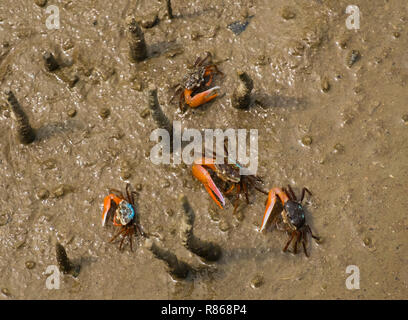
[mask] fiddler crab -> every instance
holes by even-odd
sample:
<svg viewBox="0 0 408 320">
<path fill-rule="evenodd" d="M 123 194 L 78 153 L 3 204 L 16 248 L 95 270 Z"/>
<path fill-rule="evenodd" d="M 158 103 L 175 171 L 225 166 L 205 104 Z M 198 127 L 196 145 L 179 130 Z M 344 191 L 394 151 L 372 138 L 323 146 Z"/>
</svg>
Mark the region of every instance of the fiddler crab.
<svg viewBox="0 0 408 320">
<path fill-rule="evenodd" d="M 306 248 L 308 232 L 315 240 L 320 241 L 320 237 L 314 236 L 310 228 L 306 223 L 304 208 L 301 204 L 304 198 L 306 191 L 309 195 L 313 195 L 307 188 L 303 188 L 300 201 L 298 201 L 290 185 L 288 185 L 288 191 L 284 188 L 272 188 L 269 192 L 264 215 L 260 229 L 261 233 L 265 228 L 266 224 L 271 217 L 271 214 L 276 202 L 278 196 L 284 208 L 280 215 L 286 231 L 290 233 L 290 237 L 282 251 L 287 252 L 288 247 L 295 237 L 294 252 L 296 255 L 298 243 L 302 242 L 304 253 L 308 258 L 308 254 Z M 272 220 L 276 220 L 275 216 Z"/>
<path fill-rule="evenodd" d="M 122 239 L 120 243 L 119 250 L 121 250 L 124 241 L 126 237 L 129 239 L 131 250 L 133 252 L 132 243 L 132 235 L 138 232 L 142 236 L 146 236 L 142 229 L 141 225 L 137 222 L 134 196 L 138 194 L 134 191 L 130 191 L 130 186 L 129 182 L 126 186 L 126 198 L 122 192 L 115 189 L 109 189 L 109 195 L 104 198 L 104 201 L 102 217 L 102 225 L 104 227 L 111 214 L 113 211 L 113 225 L 120 228 L 119 232 L 110 239 L 111 243 L 120 235 L 122 235 Z"/>
<path fill-rule="evenodd" d="M 212 56 L 210 52 L 207 52 L 205 57 L 203 58 L 198 57 L 193 66 L 193 70 L 185 75 L 182 83 L 176 86 L 176 91 L 169 101 L 171 102 L 178 93 L 179 95 L 179 106 L 181 111 L 183 112 L 183 102 L 184 102 L 193 108 L 197 107 L 210 101 L 217 97 L 218 93 L 212 93 L 220 88 L 219 86 L 215 86 L 205 91 L 201 92 L 203 88 L 211 86 L 214 74 L 224 75 L 221 71 L 219 71 L 216 65 L 211 63 L 207 63 L 207 60 Z"/>
<path fill-rule="evenodd" d="M 234 189 L 236 189 L 233 215 L 236 211 L 238 206 L 240 194 L 244 193 L 245 195 L 247 204 L 249 204 L 248 189 L 253 187 L 260 192 L 267 194 L 258 184 L 263 182 L 260 178 L 254 175 L 241 175 L 241 169 L 242 167 L 239 163 L 235 162 L 230 163 L 227 150 L 224 144 L 225 151 L 227 155 L 224 159 L 224 163 L 220 164 L 216 162 L 216 155 L 214 154 L 212 158 L 203 157 L 195 159 L 193 163 L 192 170 L 193 176 L 201 182 L 215 203 L 222 209 L 225 207 L 225 202 L 224 195 L 228 195 L 232 193 Z M 211 174 L 215 174 L 218 179 L 224 182 L 225 187 L 222 193 L 219 188 L 215 183 L 211 175 Z"/>
</svg>

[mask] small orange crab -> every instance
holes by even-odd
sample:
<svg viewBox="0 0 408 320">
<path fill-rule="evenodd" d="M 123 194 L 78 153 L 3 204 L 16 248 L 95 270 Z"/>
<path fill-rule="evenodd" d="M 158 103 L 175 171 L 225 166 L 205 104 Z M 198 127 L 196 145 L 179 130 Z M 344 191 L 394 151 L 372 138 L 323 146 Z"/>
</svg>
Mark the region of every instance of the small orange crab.
<svg viewBox="0 0 408 320">
<path fill-rule="evenodd" d="M 197 107 L 214 99 L 218 94 L 213 92 L 221 88 L 216 86 L 200 93 L 203 88 L 211 86 L 214 74 L 224 74 L 220 71 L 219 71 L 216 65 L 211 63 L 205 63 L 211 57 L 211 53 L 207 52 L 205 57 L 202 60 L 199 56 L 194 64 L 194 69 L 184 76 L 183 83 L 176 86 L 176 90 L 170 101 L 171 102 L 177 94 L 180 94 L 179 99 L 179 106 L 181 111 L 183 111 L 183 101 L 193 108 Z"/>
<path fill-rule="evenodd" d="M 234 208 L 233 215 L 236 211 L 238 206 L 238 201 L 241 193 L 244 193 L 246 198 L 246 202 L 249 203 L 248 191 L 249 187 L 253 187 L 258 191 L 268 195 L 268 193 L 260 188 L 258 184 L 263 182 L 260 178 L 254 175 L 243 175 L 240 173 L 241 165 L 236 162 L 232 163 L 228 162 L 228 153 L 224 144 L 227 155 L 224 159 L 224 163 L 216 163 L 216 155 L 214 154 L 213 158 L 208 158 L 204 157 L 196 159 L 193 163 L 192 172 L 194 177 L 198 179 L 203 185 L 214 201 L 222 210 L 225 205 L 225 200 L 222 193 L 213 180 L 210 173 L 211 172 L 215 173 L 216 177 L 223 182 L 224 182 L 226 187 L 224 193 L 225 195 L 229 195 L 236 188 L 236 198 L 234 204 Z M 210 172 L 206 170 L 210 168 Z"/>
<path fill-rule="evenodd" d="M 296 255 L 298 243 L 302 242 L 305 255 L 309 257 L 306 248 L 308 232 L 315 240 L 319 241 L 321 239 L 313 234 L 310 228 L 306 223 L 305 214 L 303 207 L 301 204 L 304 198 L 305 192 L 312 196 L 310 191 L 306 188 L 302 188 L 301 200 L 298 201 L 290 185 L 288 185 L 288 191 L 284 188 L 273 188 L 269 191 L 268 198 L 264 215 L 260 229 L 261 233 L 264 229 L 270 217 L 278 196 L 281 201 L 283 206 L 283 210 L 281 213 L 281 218 L 285 227 L 286 231 L 290 233 L 290 237 L 282 251 L 286 252 L 288 247 L 296 235 L 294 246 L 294 252 Z"/>
<path fill-rule="evenodd" d="M 111 238 L 110 242 L 114 241 L 118 236 L 122 234 L 122 239 L 120 243 L 119 250 L 121 250 L 125 238 L 128 237 L 130 242 L 131 251 L 133 251 L 132 244 L 132 235 L 138 231 L 140 235 L 145 236 L 140 224 L 136 223 L 136 213 L 134 195 L 138 193 L 134 191 L 130 191 L 130 184 L 126 184 L 126 199 L 122 192 L 114 189 L 109 189 L 109 195 L 104 198 L 104 204 L 102 216 L 102 226 L 105 226 L 106 222 L 109 218 L 112 211 L 114 211 L 113 220 L 113 225 L 121 228 L 118 233 Z"/>
</svg>

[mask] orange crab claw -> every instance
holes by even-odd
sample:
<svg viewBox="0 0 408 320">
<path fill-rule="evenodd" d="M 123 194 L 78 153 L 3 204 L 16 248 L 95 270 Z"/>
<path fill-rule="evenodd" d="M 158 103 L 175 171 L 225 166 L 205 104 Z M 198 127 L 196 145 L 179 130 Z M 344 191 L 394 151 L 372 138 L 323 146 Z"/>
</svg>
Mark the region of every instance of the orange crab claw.
<svg viewBox="0 0 408 320">
<path fill-rule="evenodd" d="M 222 194 L 213 181 L 210 175 L 204 166 L 206 166 L 212 169 L 215 169 L 212 159 L 203 158 L 203 165 L 199 164 L 198 161 L 194 161 L 193 165 L 192 170 L 193 175 L 202 183 L 216 204 L 222 209 L 225 205 L 225 200 Z"/>
<path fill-rule="evenodd" d="M 188 89 L 187 88 L 184 92 L 185 101 L 189 106 L 194 108 L 208 102 L 217 97 L 217 93 L 212 94 L 213 91 L 220 89 L 220 86 L 216 86 L 203 92 L 197 94 L 192 97 L 191 95 L 193 91 Z"/>
<path fill-rule="evenodd" d="M 269 191 L 268 198 L 264 215 L 260 229 L 261 233 L 264 229 L 269 219 L 276 201 L 276 197 L 279 196 L 279 197 L 282 202 L 282 204 L 285 204 L 289 199 L 289 198 L 284 191 L 280 188 L 274 188 Z"/>
<path fill-rule="evenodd" d="M 102 216 L 102 226 L 104 226 L 106 222 L 108 214 L 110 210 L 112 201 L 114 201 L 116 205 L 118 205 L 122 199 L 113 194 L 110 194 L 104 198 L 104 206 Z"/>
</svg>

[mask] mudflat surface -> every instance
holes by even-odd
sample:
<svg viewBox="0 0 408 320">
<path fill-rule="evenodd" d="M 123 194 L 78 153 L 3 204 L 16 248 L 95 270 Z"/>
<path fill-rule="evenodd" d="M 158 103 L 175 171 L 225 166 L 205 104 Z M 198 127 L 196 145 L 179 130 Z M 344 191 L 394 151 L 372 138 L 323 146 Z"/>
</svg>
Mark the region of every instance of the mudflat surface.
<svg viewBox="0 0 408 320">
<path fill-rule="evenodd" d="M 408 13 L 406 1 L 354 1 L 361 11 L 360 30 L 348 30 L 345 25 L 347 1 L 289 1 L 285 0 L 221 1 L 173 1 L 174 20 L 166 19 L 164 4 L 157 1 L 49 1 L 43 8 L 30 1 L 2 0 L 0 6 L 0 92 L 11 87 L 37 133 L 37 140 L 27 147 L 16 143 L 15 125 L 2 95 L 0 103 L 0 299 L 286 299 L 407 299 L 408 117 Z M 263 177 L 266 188 L 291 184 L 297 194 L 306 185 L 314 194 L 305 201 L 308 225 L 324 240 L 319 244 L 309 241 L 309 259 L 301 252 L 297 255 L 281 252 L 289 236 L 271 226 L 262 234 L 257 231 L 263 215 L 265 196 L 252 191 L 249 206 L 243 201 L 235 217 L 229 200 L 225 210 L 218 209 L 200 183 L 192 177 L 190 165 L 154 165 L 148 157 L 154 144 L 148 137 L 156 125 L 144 112 L 147 106 L 146 89 L 151 82 L 158 87 L 159 100 L 168 116 L 181 122 L 183 128 L 259 129 L 259 175 Z M 156 242 L 199 270 L 184 281 L 174 282 L 166 271 L 165 264 L 155 258 L 139 238 L 132 253 L 127 245 L 122 253 L 117 244 L 107 242 L 117 230 L 111 225 L 101 228 L 102 202 L 109 188 L 124 189 L 127 181 L 139 188 L 138 207 L 141 223 Z M 198 56 L 202 55 L 209 50 L 225 76 L 214 80 L 224 94 L 205 106 L 180 114 L 177 103 L 167 104 L 175 86 Z M 187 195 L 196 214 L 195 233 L 198 237 L 215 242 L 223 248 L 223 256 L 217 263 L 205 264 L 182 246 L 179 234 L 181 212 L 179 194 Z M 147 61 L 136 64 L 129 61 L 128 46 L 124 31 L 126 17 L 133 15 L 149 21 L 157 13 L 159 21 L 155 26 L 143 29 L 149 53 Z M 60 290 L 47 290 L 47 266 L 56 264 L 55 241 L 62 243 L 71 258 L 82 265 L 79 277 L 63 276 Z M 249 110 L 237 110 L 231 107 L 230 97 L 238 82 L 237 69 L 245 70 L 254 80 L 253 103 Z M 348 265 L 358 265 L 361 277 L 359 290 L 348 290 L 345 285 Z M 45 71 L 42 56 L 45 51 L 52 51 L 64 67 L 57 74 Z M 47 30 L 47 5 L 56 5 L 60 12 L 60 30 Z M 250 21 L 245 31 L 236 36 L 227 26 L 236 21 Z M 349 66 L 352 50 L 359 51 L 360 59 Z M 262 279 L 260 287 L 252 288 L 253 279 Z M 27 262 L 35 262 L 34 268 L 27 268 Z M 80 80 L 72 85 L 75 75 Z"/>
</svg>

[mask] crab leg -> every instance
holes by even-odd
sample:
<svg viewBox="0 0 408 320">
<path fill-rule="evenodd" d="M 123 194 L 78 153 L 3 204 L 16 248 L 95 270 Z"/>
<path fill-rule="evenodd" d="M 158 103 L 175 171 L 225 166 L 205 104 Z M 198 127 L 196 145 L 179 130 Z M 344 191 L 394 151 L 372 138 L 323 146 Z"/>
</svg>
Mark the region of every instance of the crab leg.
<svg viewBox="0 0 408 320">
<path fill-rule="evenodd" d="M 277 196 L 279 197 L 282 202 L 282 204 L 285 204 L 289 199 L 289 198 L 285 192 L 280 188 L 274 188 L 269 191 L 268 198 L 264 215 L 260 229 L 261 233 L 262 232 L 266 225 L 269 219 L 276 201 Z"/>
<path fill-rule="evenodd" d="M 217 67 L 215 65 L 211 65 L 206 67 L 206 70 L 204 74 L 204 77 L 208 76 L 210 77 L 206 84 L 205 84 L 207 87 L 211 85 L 213 78 L 213 74 L 215 73 L 219 74 L 223 74 L 223 73 L 219 71 Z"/>
<path fill-rule="evenodd" d="M 192 168 L 192 172 L 195 177 L 203 184 L 205 188 L 212 198 L 221 209 L 225 206 L 225 202 L 224 198 L 222 194 L 215 184 L 211 177 L 209 173 L 205 168 L 206 167 L 211 168 L 209 169 L 215 170 L 214 161 L 211 159 L 205 158 L 201 158 L 203 159 L 195 160 Z"/>
<path fill-rule="evenodd" d="M 102 226 L 104 226 L 105 225 L 108 214 L 111 208 L 111 205 L 112 201 L 115 202 L 116 205 L 118 205 L 122 199 L 121 199 L 112 193 L 105 197 L 104 202 L 104 206 L 102 216 Z"/>
<path fill-rule="evenodd" d="M 207 87 L 211 85 L 213 79 L 213 75 L 212 72 L 208 71 L 206 71 L 206 74 L 205 72 L 204 76 L 208 76 L 210 77 L 207 83 L 205 84 Z"/>
<path fill-rule="evenodd" d="M 186 89 L 184 92 L 185 101 L 189 106 L 194 108 L 208 102 L 217 97 L 218 93 L 216 93 L 212 94 L 213 91 L 220 89 L 220 86 L 216 86 L 203 92 L 197 94 L 192 97 L 191 95 L 193 91 L 191 90 Z"/>
</svg>

